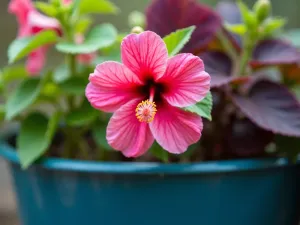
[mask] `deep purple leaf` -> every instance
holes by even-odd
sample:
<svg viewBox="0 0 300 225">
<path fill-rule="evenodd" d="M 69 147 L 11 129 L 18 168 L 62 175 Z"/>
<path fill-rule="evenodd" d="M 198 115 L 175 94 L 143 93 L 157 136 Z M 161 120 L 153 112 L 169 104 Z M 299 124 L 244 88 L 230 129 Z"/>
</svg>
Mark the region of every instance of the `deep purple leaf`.
<svg viewBox="0 0 300 225">
<path fill-rule="evenodd" d="M 230 58 L 224 53 L 215 51 L 210 51 L 212 52 L 206 52 L 202 54 L 199 56 L 203 61 L 205 66 L 205 70 L 211 75 L 211 87 L 218 87 L 229 83 L 232 79 L 231 74 L 232 66 L 232 62 Z"/>
<path fill-rule="evenodd" d="M 267 145 L 273 140 L 274 134 L 271 132 L 263 129 L 257 126 L 248 119 L 247 118 L 241 119 L 236 118 L 234 115 L 228 125 L 226 134 L 224 138 L 224 144 L 225 150 L 228 154 L 233 156 L 250 157 L 259 156 L 264 155 L 264 151 Z"/>
<path fill-rule="evenodd" d="M 235 3 L 231 2 L 222 1 L 218 3 L 216 7 L 216 10 L 221 17 L 224 21 L 230 24 L 238 24 L 242 23 L 242 19 L 240 11 L 238 7 Z M 235 47 L 240 48 L 240 47 L 242 44 L 242 40 L 240 36 L 236 34 L 231 33 L 227 31 L 226 32 L 233 43 Z"/>
<path fill-rule="evenodd" d="M 250 63 L 252 67 L 259 67 L 264 66 L 279 65 L 290 64 L 295 63 L 300 61 L 300 53 L 298 49 L 290 44 L 285 42 L 281 40 L 264 40 L 259 43 L 256 47 L 253 53 L 252 60 Z"/>
<path fill-rule="evenodd" d="M 214 38 L 216 33 L 221 26 L 221 20 L 219 16 L 213 10 L 206 6 L 198 3 L 194 0 L 153 0 L 148 8 L 146 13 L 147 19 L 147 29 L 155 32 L 163 37 L 178 29 L 188 27 L 192 25 L 196 25 L 196 29 L 193 34 L 190 41 L 186 45 L 183 50 L 183 52 L 197 52 L 197 51 L 205 48 Z"/>
<path fill-rule="evenodd" d="M 262 128 L 273 132 L 279 134 L 290 136 L 295 136 L 300 137 L 300 105 L 293 94 L 287 89 L 283 86 L 274 82 L 266 80 L 260 80 L 255 83 L 250 89 L 248 96 L 243 96 L 235 94 L 232 97 L 233 101 L 248 118 L 258 126 Z"/>
</svg>

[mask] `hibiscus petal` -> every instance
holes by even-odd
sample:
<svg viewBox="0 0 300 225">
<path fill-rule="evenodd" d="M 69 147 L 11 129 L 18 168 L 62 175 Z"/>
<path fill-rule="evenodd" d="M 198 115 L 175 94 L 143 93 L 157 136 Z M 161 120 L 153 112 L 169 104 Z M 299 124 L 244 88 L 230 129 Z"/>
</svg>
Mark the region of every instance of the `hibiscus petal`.
<svg viewBox="0 0 300 225">
<path fill-rule="evenodd" d="M 37 49 L 29 54 L 28 59 L 27 57 L 26 68 L 27 72 L 31 75 L 37 75 L 40 73 L 44 66 L 46 58 L 46 55 L 47 47 L 41 47 Z"/>
<path fill-rule="evenodd" d="M 115 62 L 105 62 L 98 65 L 93 73 L 89 77 L 90 82 L 86 89 L 86 96 L 94 108 L 108 112 L 113 112 L 127 102 L 140 96 L 136 88 L 142 83 L 135 74 L 134 74 L 122 64 Z"/>
<path fill-rule="evenodd" d="M 155 32 L 147 31 L 140 34 L 131 34 L 124 38 L 121 45 L 121 50 L 122 62 L 133 72 L 139 76 L 143 80 L 150 76 L 157 80 L 160 77 L 164 74 L 168 57 L 168 53 L 164 42 Z"/>
<path fill-rule="evenodd" d="M 168 87 L 163 94 L 163 96 L 171 105 L 179 107 L 185 107 L 196 103 L 200 101 L 205 97 L 209 90 L 210 86 L 210 78 L 209 74 L 204 71 L 204 65 L 202 60 L 198 57 L 188 53 L 186 54 L 180 54 L 173 57 L 168 60 L 167 68 L 165 74 L 159 81 L 166 85 L 163 86 Z"/>
<path fill-rule="evenodd" d="M 8 7 L 8 11 L 11 13 L 16 15 L 18 21 L 21 26 L 26 24 L 27 22 L 27 18 L 28 14 L 30 11 L 34 11 L 34 8 L 32 3 L 31 0 L 11 0 Z"/>
<path fill-rule="evenodd" d="M 167 103 L 160 107 L 159 106 L 156 114 L 154 120 L 150 124 L 150 128 L 154 137 L 159 144 L 166 150 L 171 153 L 178 154 L 182 153 L 186 151 L 189 145 L 197 142 L 200 138 L 203 125 L 201 117 L 195 114 L 190 112 L 184 111 L 178 108 L 172 106 Z"/>
<path fill-rule="evenodd" d="M 31 28 L 33 33 L 34 34 L 46 29 L 46 30 L 50 29 L 51 30 L 56 30 L 59 34 L 61 29 L 59 21 L 55 19 L 44 15 L 36 11 L 30 11 L 28 15 L 28 24 Z"/>
<path fill-rule="evenodd" d="M 118 110 L 114 113 L 109 122 L 107 129 L 107 140 L 110 145 L 115 149 L 122 152 L 126 157 L 137 157 L 142 155 L 150 148 L 154 141 L 154 138 L 150 131 L 149 124 L 144 122 L 139 122 L 135 115 L 135 110 L 137 105 L 141 99 L 137 99 L 131 101 L 123 106 Z"/>
</svg>

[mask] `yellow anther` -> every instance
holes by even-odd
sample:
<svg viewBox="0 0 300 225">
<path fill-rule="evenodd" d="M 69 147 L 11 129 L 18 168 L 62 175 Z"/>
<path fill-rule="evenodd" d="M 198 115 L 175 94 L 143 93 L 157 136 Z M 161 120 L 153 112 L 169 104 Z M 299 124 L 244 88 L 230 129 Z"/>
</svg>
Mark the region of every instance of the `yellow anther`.
<svg viewBox="0 0 300 225">
<path fill-rule="evenodd" d="M 145 122 L 149 123 L 153 121 L 154 118 L 157 111 L 155 102 L 151 101 L 147 100 L 140 102 L 137 106 L 135 112 L 136 110 L 136 116 L 140 123 L 141 122 Z"/>
</svg>

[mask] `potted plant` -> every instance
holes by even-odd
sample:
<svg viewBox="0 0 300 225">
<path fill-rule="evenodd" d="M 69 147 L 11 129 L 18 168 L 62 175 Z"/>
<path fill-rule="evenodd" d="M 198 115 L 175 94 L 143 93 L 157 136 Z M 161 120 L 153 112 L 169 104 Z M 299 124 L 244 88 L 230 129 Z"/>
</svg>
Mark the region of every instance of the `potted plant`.
<svg viewBox="0 0 300 225">
<path fill-rule="evenodd" d="M 297 99 L 300 54 L 297 47 L 288 42 L 289 35 L 282 35 L 281 29 L 286 21 L 281 18 L 270 16 L 270 3 L 266 0 L 258 0 L 251 10 L 240 0 L 236 4 L 220 3 L 215 10 L 191 0 L 154 0 L 146 11 L 146 24 L 142 14 L 137 12 L 130 15 L 131 32 L 121 34 L 110 24 L 97 25 L 92 28 L 91 13 L 116 13 L 120 10 L 108 0 L 52 0 L 47 3 L 27 0 L 10 0 L 9 12 L 16 14 L 20 26 L 17 39 L 12 42 L 8 49 L 9 66 L 2 69 L 1 90 L 5 102 L 2 108 L 3 121 L 18 121 L 12 130 L 5 130 L 0 148 L 0 155 L 7 160 L 13 179 L 22 225 L 107 224 L 144 224 L 196 224 L 215 225 L 220 224 L 241 225 L 297 225 L 299 221 L 300 198 L 299 185 L 300 172 L 296 157 L 300 134 L 300 105 Z M 57 65 L 44 68 L 47 48 L 54 48 L 64 56 Z M 12 64 L 26 56 L 26 63 Z"/>
</svg>

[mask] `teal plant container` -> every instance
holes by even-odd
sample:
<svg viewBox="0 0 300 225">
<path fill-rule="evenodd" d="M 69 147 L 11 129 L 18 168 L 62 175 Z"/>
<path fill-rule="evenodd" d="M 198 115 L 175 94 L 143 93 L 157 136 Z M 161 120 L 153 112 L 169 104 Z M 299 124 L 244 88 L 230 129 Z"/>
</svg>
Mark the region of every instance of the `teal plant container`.
<svg viewBox="0 0 300 225">
<path fill-rule="evenodd" d="M 19 160 L 14 149 L 5 144 L 0 144 L 0 155 L 7 160 L 14 185 L 21 223 L 23 225 L 201 225 L 298 225 L 300 208 L 300 163 L 291 165 L 284 159 L 239 160 L 184 164 L 132 163 L 88 162 L 59 159 L 47 159 L 27 170 L 22 170 L 19 165 Z"/>
</svg>

